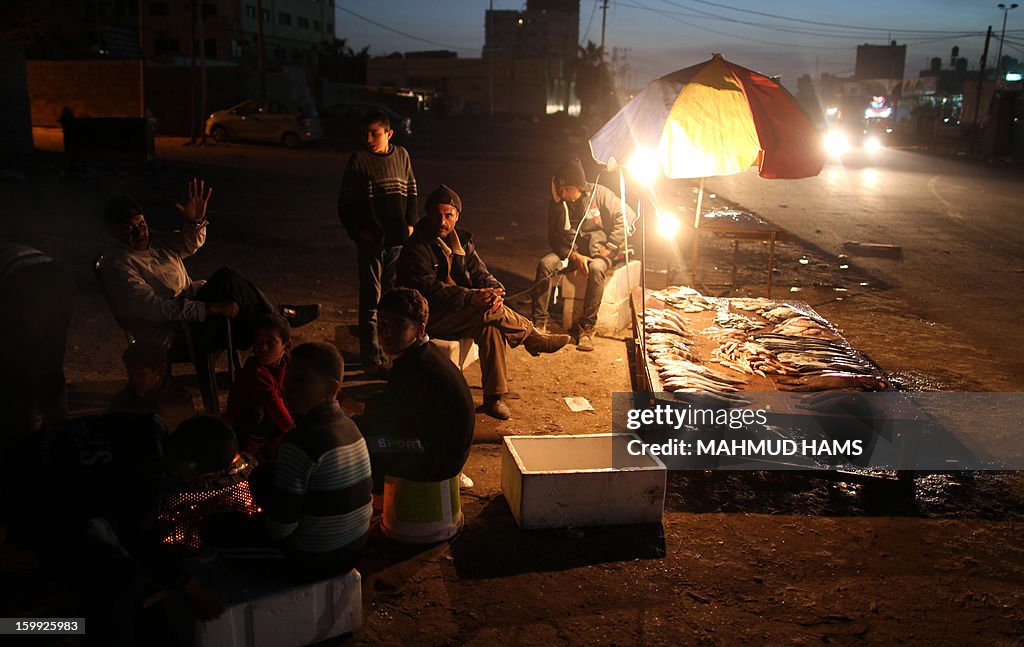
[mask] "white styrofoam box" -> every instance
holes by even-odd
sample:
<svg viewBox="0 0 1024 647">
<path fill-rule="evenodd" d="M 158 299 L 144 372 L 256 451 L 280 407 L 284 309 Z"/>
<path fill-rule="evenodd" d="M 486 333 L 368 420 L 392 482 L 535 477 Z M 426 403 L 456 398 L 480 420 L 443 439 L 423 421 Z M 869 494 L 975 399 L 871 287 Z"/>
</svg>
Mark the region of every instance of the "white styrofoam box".
<svg viewBox="0 0 1024 647">
<path fill-rule="evenodd" d="M 462 370 L 464 370 L 479 358 L 479 352 L 477 344 L 470 338 L 466 338 L 454 341 L 431 338 L 431 342 L 447 353 L 452 362 Z"/>
<path fill-rule="evenodd" d="M 665 465 L 654 455 L 630 456 L 625 448 L 629 441 L 639 439 L 635 434 L 626 433 L 610 434 L 535 436 L 505 436 L 502 454 L 501 485 L 503 493 L 519 526 L 523 528 L 545 528 L 591 526 L 660 522 L 664 508 L 667 473 Z"/>
<path fill-rule="evenodd" d="M 613 335 L 631 325 L 630 318 L 629 296 L 633 288 L 638 287 L 640 283 L 641 262 L 634 260 L 613 270 L 607 277 L 595 329 L 598 334 Z M 583 301 L 586 290 L 586 278 L 579 271 L 562 275 L 560 293 L 563 300 L 562 309 L 563 327 L 568 330 L 582 312 Z"/>
<path fill-rule="evenodd" d="M 260 585 L 228 581 L 222 584 L 227 604 L 222 616 L 207 622 L 197 621 L 185 607 L 179 593 L 167 599 L 167 616 L 180 643 L 200 647 L 294 647 L 311 644 L 358 630 L 362 625 L 361 575 L 353 569 L 335 577 L 315 582 L 268 589 L 265 579 Z"/>
</svg>

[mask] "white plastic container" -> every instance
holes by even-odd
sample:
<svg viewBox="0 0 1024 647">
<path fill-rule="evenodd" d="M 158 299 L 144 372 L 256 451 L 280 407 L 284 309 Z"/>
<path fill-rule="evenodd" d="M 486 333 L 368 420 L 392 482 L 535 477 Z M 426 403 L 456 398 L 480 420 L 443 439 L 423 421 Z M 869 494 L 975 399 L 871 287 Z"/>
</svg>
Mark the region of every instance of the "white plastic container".
<svg viewBox="0 0 1024 647">
<path fill-rule="evenodd" d="M 629 300 L 632 289 L 640 285 L 641 262 L 635 260 L 617 268 L 606 276 L 605 288 L 595 327 L 596 334 L 613 336 L 631 325 L 631 312 Z M 563 328 L 568 330 L 582 314 L 587 279 L 579 271 L 564 275 L 561 281 L 562 315 Z"/>
<path fill-rule="evenodd" d="M 229 600 L 243 598 L 240 602 L 230 603 L 219 618 L 206 622 L 197 621 L 185 607 L 179 593 L 168 597 L 166 606 L 169 622 L 180 643 L 200 647 L 295 647 L 315 643 L 358 630 L 362 625 L 361 575 L 354 569 L 330 579 L 272 590 L 241 584 L 239 590 L 224 591 Z"/>
<path fill-rule="evenodd" d="M 590 435 L 532 436 L 505 436 L 502 457 L 501 484 L 503 493 L 519 526 L 523 528 L 577 527 L 660 522 L 663 513 L 667 473 L 665 465 L 655 456 L 629 456 L 626 448 L 628 441 L 639 439 L 635 434 L 596 434 Z"/>
</svg>

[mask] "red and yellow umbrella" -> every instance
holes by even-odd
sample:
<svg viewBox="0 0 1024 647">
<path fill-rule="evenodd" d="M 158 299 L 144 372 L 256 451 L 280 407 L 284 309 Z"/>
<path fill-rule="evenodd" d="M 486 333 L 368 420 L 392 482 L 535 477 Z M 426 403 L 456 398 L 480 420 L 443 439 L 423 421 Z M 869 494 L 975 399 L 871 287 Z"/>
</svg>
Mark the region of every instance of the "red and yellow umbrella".
<svg viewBox="0 0 1024 647">
<path fill-rule="evenodd" d="M 607 164 L 612 158 L 624 163 L 637 153 L 653 154 L 664 175 L 669 178 L 697 178 L 737 174 L 756 164 L 762 177 L 776 179 L 792 179 L 816 176 L 827 160 L 818 129 L 792 95 L 775 80 L 725 60 L 720 54 L 714 54 L 709 61 L 674 72 L 654 81 L 628 103 L 590 139 L 591 149 L 596 160 Z"/>
</svg>

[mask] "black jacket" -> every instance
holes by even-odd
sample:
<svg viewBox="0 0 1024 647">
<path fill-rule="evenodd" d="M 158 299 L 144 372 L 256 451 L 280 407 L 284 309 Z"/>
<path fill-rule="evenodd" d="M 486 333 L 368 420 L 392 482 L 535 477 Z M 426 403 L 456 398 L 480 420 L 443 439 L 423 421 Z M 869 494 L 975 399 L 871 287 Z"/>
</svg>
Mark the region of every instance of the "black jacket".
<svg viewBox="0 0 1024 647">
<path fill-rule="evenodd" d="M 432 226 L 428 218 L 418 222 L 413 233 L 405 243 L 399 258 L 397 277 L 398 285 L 418 290 L 427 300 L 432 311 L 436 309 L 453 310 L 468 306 L 471 289 L 488 288 L 503 288 L 502 284 L 491 274 L 476 252 L 471 233 L 459 228 L 454 229 L 465 252 L 465 256 L 453 254 L 450 275 L 455 285 L 448 284 L 446 280 L 449 275 L 448 261 L 434 233 L 430 231 Z"/>
<path fill-rule="evenodd" d="M 475 405 L 468 385 L 460 369 L 433 343 L 428 342 L 409 350 L 395 360 L 384 392 L 370 400 L 358 423 L 366 438 L 376 478 L 380 476 L 377 471 L 382 470 L 384 474 L 419 481 L 439 481 L 451 478 L 460 472 L 469 454 L 475 423 Z"/>
</svg>

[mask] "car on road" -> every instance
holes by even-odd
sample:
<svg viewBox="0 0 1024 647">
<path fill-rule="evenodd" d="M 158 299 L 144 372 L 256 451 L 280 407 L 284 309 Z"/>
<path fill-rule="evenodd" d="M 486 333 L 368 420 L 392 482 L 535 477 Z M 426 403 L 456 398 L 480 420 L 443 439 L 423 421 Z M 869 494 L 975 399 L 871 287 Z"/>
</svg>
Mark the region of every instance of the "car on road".
<svg viewBox="0 0 1024 647">
<path fill-rule="evenodd" d="M 231 140 L 243 140 L 279 143 L 289 148 L 296 148 L 303 144 L 318 140 L 323 137 L 323 131 L 319 117 L 315 109 L 310 106 L 296 106 L 273 100 L 248 100 L 230 108 L 213 112 L 206 121 L 205 132 L 219 142 Z"/>
<path fill-rule="evenodd" d="M 386 114 L 395 133 L 394 140 L 399 142 L 412 135 L 412 119 L 403 115 L 386 106 L 370 103 L 350 102 L 344 102 L 331 105 L 323 108 L 320 112 L 320 116 L 326 138 L 333 141 L 348 142 L 359 138 L 359 130 L 363 116 L 372 110 L 380 110 Z"/>
<path fill-rule="evenodd" d="M 854 147 L 859 147 L 869 153 L 874 153 L 887 146 L 893 129 L 888 121 L 878 120 L 867 120 L 863 122 L 840 122 L 831 124 L 825 136 L 825 146 L 828 153 L 835 156 L 839 156 Z"/>
</svg>

